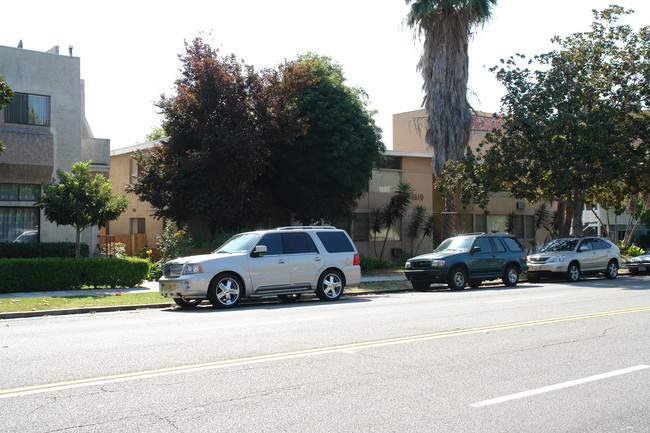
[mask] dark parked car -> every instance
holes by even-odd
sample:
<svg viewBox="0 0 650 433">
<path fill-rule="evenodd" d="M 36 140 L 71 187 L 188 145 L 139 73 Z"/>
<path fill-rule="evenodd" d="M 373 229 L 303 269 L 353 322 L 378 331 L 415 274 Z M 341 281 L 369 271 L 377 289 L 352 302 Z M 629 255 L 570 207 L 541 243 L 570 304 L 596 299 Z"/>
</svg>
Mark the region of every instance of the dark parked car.
<svg viewBox="0 0 650 433">
<path fill-rule="evenodd" d="M 638 256 L 630 259 L 626 262 L 624 266 L 633 274 L 637 274 L 641 272 L 650 272 L 650 253 L 645 255 Z"/>
<path fill-rule="evenodd" d="M 516 237 L 511 235 L 491 234 L 480 233 L 457 236 L 445 240 L 433 252 L 408 259 L 405 265 L 405 274 L 415 290 L 427 290 L 432 283 L 447 283 L 451 290 L 461 290 L 468 284 L 473 288 L 479 287 L 484 280 L 495 279 L 501 279 L 506 286 L 516 286 L 519 280 L 519 274 L 527 270 L 526 259 L 526 252 Z"/>
</svg>

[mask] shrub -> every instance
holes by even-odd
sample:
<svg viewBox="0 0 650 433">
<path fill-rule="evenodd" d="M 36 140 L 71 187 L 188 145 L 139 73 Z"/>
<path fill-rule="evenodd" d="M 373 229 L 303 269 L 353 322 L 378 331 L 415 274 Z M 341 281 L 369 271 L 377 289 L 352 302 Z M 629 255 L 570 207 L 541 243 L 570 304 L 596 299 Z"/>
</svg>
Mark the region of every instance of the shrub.
<svg viewBox="0 0 650 433">
<path fill-rule="evenodd" d="M 120 258 L 126 257 L 126 245 L 121 242 L 112 242 L 105 245 L 99 245 L 99 251 L 109 257 Z"/>
<path fill-rule="evenodd" d="M 360 266 L 362 271 L 367 271 L 377 269 L 385 269 L 390 267 L 390 262 L 388 259 L 368 257 L 369 256 L 360 255 Z"/>
<path fill-rule="evenodd" d="M 83 286 L 106 287 L 134 287 L 141 283 L 149 274 L 150 263 L 146 260 L 135 258 L 102 258 L 35 258 L 33 259 L 7 259 L 0 261 L 0 293 L 8 293 L 26 291 L 37 291 L 78 289 Z"/>
<path fill-rule="evenodd" d="M 75 257 L 75 250 L 76 244 L 69 242 L 58 242 L 56 243 L 0 243 L 0 258 L 25 258 L 66 257 Z M 87 244 L 81 243 L 81 257 L 89 257 L 89 248 Z"/>
</svg>

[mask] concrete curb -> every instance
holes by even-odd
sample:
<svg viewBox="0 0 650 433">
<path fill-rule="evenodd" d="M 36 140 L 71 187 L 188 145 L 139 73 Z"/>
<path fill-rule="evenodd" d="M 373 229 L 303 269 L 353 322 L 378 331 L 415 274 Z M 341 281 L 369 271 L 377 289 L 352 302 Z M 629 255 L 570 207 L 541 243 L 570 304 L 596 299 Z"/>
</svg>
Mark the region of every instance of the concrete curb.
<svg viewBox="0 0 650 433">
<path fill-rule="evenodd" d="M 70 309 L 59 309 L 17 312 L 12 312 L 0 313 L 0 320 L 37 317 L 66 315 L 75 314 L 91 314 L 107 312 L 112 312 L 145 309 L 158 309 L 170 307 L 175 304 L 171 303 L 162 303 L 158 304 L 125 305 L 119 306 L 93 307 L 86 307 Z"/>
<path fill-rule="evenodd" d="M 110 312 L 129 311 L 145 309 L 158 309 L 171 308 L 177 305 L 173 302 L 168 303 L 146 304 L 99 307 L 88 307 L 65 309 L 44 310 L 0 313 L 0 320 L 11 319 L 29 318 L 51 316 L 56 316 L 78 314 L 92 314 Z M 402 289 L 391 289 L 366 291 L 344 292 L 344 297 L 389 293 L 397 293 L 411 291 L 410 287 Z M 262 298 L 254 299 L 247 299 L 247 305 L 258 305 L 266 302 L 269 298 Z"/>
</svg>

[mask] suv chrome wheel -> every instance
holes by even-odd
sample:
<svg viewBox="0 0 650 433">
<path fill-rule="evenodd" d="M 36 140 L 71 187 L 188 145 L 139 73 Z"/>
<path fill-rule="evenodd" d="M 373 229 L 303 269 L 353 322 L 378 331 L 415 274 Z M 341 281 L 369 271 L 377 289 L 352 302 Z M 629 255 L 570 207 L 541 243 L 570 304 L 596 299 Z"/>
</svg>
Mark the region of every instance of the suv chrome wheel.
<svg viewBox="0 0 650 433">
<path fill-rule="evenodd" d="M 342 295 L 344 287 L 343 279 L 340 273 L 335 270 L 330 270 L 323 273 L 319 279 L 316 293 L 320 300 L 331 301 L 338 300 Z"/>
<path fill-rule="evenodd" d="M 243 286 L 240 280 L 235 274 L 229 273 L 225 273 L 220 275 L 211 282 L 208 293 L 208 298 L 213 306 L 219 308 L 229 308 L 235 306 L 241 298 Z"/>
</svg>

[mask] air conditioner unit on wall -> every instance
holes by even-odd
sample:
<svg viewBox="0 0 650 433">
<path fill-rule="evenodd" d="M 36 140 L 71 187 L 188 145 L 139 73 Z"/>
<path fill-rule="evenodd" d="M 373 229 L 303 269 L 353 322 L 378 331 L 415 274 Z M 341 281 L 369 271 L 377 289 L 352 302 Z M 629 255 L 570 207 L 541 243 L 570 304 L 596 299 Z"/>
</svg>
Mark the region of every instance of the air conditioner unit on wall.
<svg viewBox="0 0 650 433">
<path fill-rule="evenodd" d="M 525 209 L 525 202 L 517 202 L 516 204 L 516 208 L 521 210 Z"/>
</svg>

